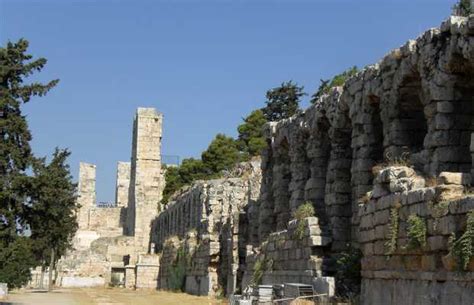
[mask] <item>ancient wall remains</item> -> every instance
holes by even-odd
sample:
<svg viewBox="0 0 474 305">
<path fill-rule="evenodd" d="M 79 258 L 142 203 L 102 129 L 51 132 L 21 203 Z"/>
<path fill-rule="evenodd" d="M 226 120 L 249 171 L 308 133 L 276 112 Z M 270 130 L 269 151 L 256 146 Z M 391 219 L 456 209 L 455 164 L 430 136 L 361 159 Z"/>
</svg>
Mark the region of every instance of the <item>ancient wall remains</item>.
<svg viewBox="0 0 474 305">
<path fill-rule="evenodd" d="M 79 168 L 79 172 L 78 195 L 77 202 L 81 207 L 78 213 L 78 223 L 79 229 L 84 229 L 88 228 L 89 224 L 89 209 L 90 209 L 96 206 L 96 167 L 95 165 L 81 162 Z"/>
<path fill-rule="evenodd" d="M 117 167 L 116 187 L 116 191 L 115 202 L 118 207 L 128 207 L 129 192 L 130 184 L 131 162 L 118 162 Z"/>
<path fill-rule="evenodd" d="M 162 116 L 151 108 L 139 108 L 135 117 L 133 136 L 132 162 L 117 162 L 116 200 L 114 204 L 104 205 L 97 205 L 96 201 L 95 178 L 96 166 L 91 164 L 80 163 L 78 197 L 78 202 L 81 206 L 78 213 L 79 228 L 73 240 L 73 250 L 60 259 L 58 268 L 59 272 L 57 284 L 66 287 L 102 286 L 124 282 L 124 286 L 138 288 L 156 288 L 158 271 L 158 256 L 148 253 L 152 219 L 157 213 L 163 187 L 163 176 L 161 172 L 160 153 Z"/>
<path fill-rule="evenodd" d="M 465 174 L 442 172 L 436 181 L 428 181 L 432 186 L 427 186 L 424 178 L 418 176 L 413 169 L 405 167 L 390 167 L 381 171 L 376 179 L 374 188 L 367 202 L 359 208 L 360 226 L 360 242 L 363 255 L 362 264 L 362 299 L 364 304 L 471 304 L 474 299 L 474 260 L 464 268 L 458 258 L 451 252 L 450 239 L 461 236 L 466 229 L 467 213 L 474 210 L 474 195 L 466 195 L 467 187 L 470 183 L 470 176 Z"/>
<path fill-rule="evenodd" d="M 245 211 L 248 207 L 255 204 L 260 192 L 260 162 L 256 160 L 249 163 L 240 165 L 231 175 L 240 177 L 197 182 L 181 194 L 176 195 L 157 218 L 154 224 L 154 235 L 152 240 L 161 254 L 159 285 L 159 289 L 176 289 L 175 270 L 179 266 L 180 256 L 184 255 L 191 264 L 185 264 L 183 277 L 185 284 L 184 291 L 200 295 L 214 295 L 220 292 L 233 292 L 243 275 L 244 267 L 241 263 L 245 256 L 245 247 L 249 235 L 248 226 L 246 226 Z M 241 230 L 241 225 L 246 230 Z"/>
<path fill-rule="evenodd" d="M 329 277 L 337 272 L 335 261 L 340 253 L 348 251 L 350 246 L 356 247 L 365 240 L 359 238 L 359 207 L 364 205 L 371 191 L 378 192 L 378 186 L 373 184 L 377 168 L 398 164 L 410 165 L 421 177 L 433 177 L 445 171 L 450 172 L 471 173 L 473 165 L 471 136 L 474 131 L 474 20 L 472 16 L 468 18 L 452 17 L 443 23 L 439 29 L 431 29 L 419 37 L 392 51 L 377 64 L 364 68 L 361 72 L 347 80 L 343 87 L 334 88 L 305 111 L 289 119 L 268 124 L 266 131 L 268 146 L 263 152 L 262 169 L 262 193 L 259 206 L 258 241 L 262 255 L 271 255 L 270 240 L 276 237 L 271 233 L 287 229 L 293 213 L 302 203 L 311 202 L 315 208 L 320 230 L 331 238 L 331 243 L 319 249 L 327 263 L 320 266 L 319 272 Z M 454 293 L 463 287 L 463 282 L 448 277 L 445 292 Z M 386 287 L 409 278 L 409 270 L 401 269 L 396 272 L 407 274 L 395 278 Z M 365 294 L 366 304 L 377 304 L 375 295 Z M 366 292 L 373 290 L 368 277 L 364 282 Z M 293 267 L 289 264 L 283 264 L 283 270 L 291 274 Z M 458 225 L 462 225 L 463 214 L 450 219 L 450 224 L 459 216 Z M 387 274 L 381 258 L 379 274 Z M 379 220 L 379 213 L 387 216 L 388 210 L 369 216 Z M 439 241 L 439 235 L 432 235 L 429 240 Z M 440 255 L 446 254 L 446 249 L 444 244 L 440 250 Z M 436 265 L 439 275 L 443 273 L 442 266 Z M 417 282 L 412 288 L 418 285 L 429 285 L 424 282 Z M 366 263 L 372 262 L 374 257 L 365 259 Z M 460 227 L 447 227 L 451 231 Z M 422 208 L 428 209 L 426 201 Z M 382 242 L 377 242 L 378 251 Z M 378 227 L 377 235 L 382 233 Z"/>
<path fill-rule="evenodd" d="M 270 234 L 265 242 L 258 248 L 247 247 L 247 255 L 245 261 L 246 266 L 244 276 L 241 283 L 242 287 L 258 284 L 269 285 L 277 283 L 300 283 L 312 285 L 315 277 L 322 277 L 322 268 L 325 258 L 324 247 L 331 243 L 331 238 L 323 233 L 317 217 L 310 217 L 299 221 L 303 222 L 302 227 L 298 228 L 298 220 L 291 220 L 288 225 L 288 229 Z"/>
<path fill-rule="evenodd" d="M 141 245 L 142 251 L 146 253 L 149 249 L 151 225 L 152 220 L 157 216 L 164 186 L 164 179 L 161 167 L 161 148 L 162 126 L 163 116 L 153 108 L 138 108 L 134 122 L 133 133 L 130 184 L 127 223 L 127 234 L 135 236 L 137 246 Z"/>
</svg>

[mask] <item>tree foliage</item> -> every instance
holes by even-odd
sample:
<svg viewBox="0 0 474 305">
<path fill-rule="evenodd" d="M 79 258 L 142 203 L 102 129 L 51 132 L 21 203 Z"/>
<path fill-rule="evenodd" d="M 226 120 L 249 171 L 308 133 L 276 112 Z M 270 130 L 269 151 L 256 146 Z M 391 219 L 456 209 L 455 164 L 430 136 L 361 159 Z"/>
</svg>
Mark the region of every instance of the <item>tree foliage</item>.
<svg viewBox="0 0 474 305">
<path fill-rule="evenodd" d="M 474 14 L 474 7 L 472 3 L 472 0 L 461 0 L 456 4 L 454 5 L 453 10 L 453 14 L 455 15 L 467 17 L 471 14 Z"/>
<path fill-rule="evenodd" d="M 169 201 L 170 197 L 178 190 L 184 186 L 191 183 L 196 180 L 206 179 L 210 176 L 209 171 L 204 165 L 201 160 L 192 158 L 187 158 L 189 159 L 184 159 L 179 167 L 173 167 L 175 166 L 167 167 L 166 170 L 165 177 L 166 185 L 163 192 L 163 196 L 162 203 L 165 204 Z"/>
<path fill-rule="evenodd" d="M 353 76 L 359 71 L 357 67 L 355 66 L 354 66 L 328 80 L 325 80 L 321 79 L 320 82 L 321 82 L 319 87 L 317 91 L 312 95 L 311 102 L 313 104 L 317 102 L 319 98 L 325 94 L 328 94 L 332 88 L 336 87 L 343 86 L 347 79 Z"/>
<path fill-rule="evenodd" d="M 266 142 L 265 138 L 263 134 L 263 128 L 267 121 L 262 111 L 260 110 L 254 110 L 250 115 L 245 118 L 243 123 L 238 126 L 238 146 L 241 151 L 249 156 L 255 156 L 259 155 L 262 149 L 266 146 Z"/>
<path fill-rule="evenodd" d="M 210 144 L 206 151 L 202 152 L 202 161 L 204 165 L 209 171 L 210 174 L 213 175 L 219 174 L 221 171 L 230 169 L 239 161 L 240 157 L 240 153 L 237 147 L 237 141 L 230 137 L 228 137 L 223 134 L 218 134 Z"/>
<path fill-rule="evenodd" d="M 280 86 L 267 91 L 266 96 L 266 106 L 262 110 L 265 117 L 268 121 L 277 121 L 283 119 L 288 118 L 296 114 L 299 109 L 299 104 L 303 96 L 306 95 L 303 90 L 305 87 L 299 86 L 291 81 L 287 82 L 283 82 Z"/>
<path fill-rule="evenodd" d="M 78 227 L 77 223 L 76 214 L 78 208 L 76 204 L 76 184 L 72 182 L 72 178 L 69 166 L 66 162 L 71 153 L 67 150 L 61 150 L 56 148 L 51 162 L 47 164 L 45 159 L 40 159 L 35 163 L 34 168 L 35 178 L 33 183 L 32 208 L 32 213 L 28 220 L 31 230 L 31 238 L 34 242 L 34 251 L 37 258 L 44 267 L 47 262 L 54 265 L 56 260 L 62 256 L 71 245 L 73 237 Z M 53 250 L 55 255 L 51 255 Z"/>
<path fill-rule="evenodd" d="M 36 266 L 37 262 L 32 251 L 33 246 L 30 238 L 23 236 L 19 236 L 14 239 L 5 247 L 0 246 L 0 283 L 7 283 L 9 288 L 18 288 L 25 284 L 30 278 L 30 268 Z"/>
<path fill-rule="evenodd" d="M 33 266 L 33 261 L 29 259 L 31 252 L 30 242 L 22 236 L 28 227 L 27 221 L 32 212 L 30 199 L 31 193 L 32 178 L 27 174 L 27 170 L 31 168 L 34 158 L 32 154 L 30 144 L 31 136 L 26 119 L 22 114 L 20 106 L 30 101 L 33 96 L 43 96 L 57 84 L 58 80 L 54 80 L 46 84 L 35 82 L 26 84 L 25 79 L 33 74 L 42 70 L 47 62 L 43 57 L 32 61 L 32 56 L 27 54 L 28 42 L 22 39 L 15 43 L 9 42 L 5 47 L 0 48 L 0 136 L 2 140 L 0 144 L 0 258 L 1 263 L 0 274 L 9 279 L 8 284 L 12 287 L 18 287 L 29 279 L 29 272 L 19 272 L 17 262 L 24 257 L 21 268 L 28 268 Z M 15 277 L 8 272 L 17 272 Z"/>
</svg>

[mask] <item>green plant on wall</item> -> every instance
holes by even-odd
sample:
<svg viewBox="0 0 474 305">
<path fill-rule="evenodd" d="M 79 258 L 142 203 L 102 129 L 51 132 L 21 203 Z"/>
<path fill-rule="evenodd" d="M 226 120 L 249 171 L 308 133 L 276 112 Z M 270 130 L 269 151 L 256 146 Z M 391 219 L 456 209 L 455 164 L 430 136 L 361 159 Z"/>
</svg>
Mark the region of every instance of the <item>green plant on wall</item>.
<svg viewBox="0 0 474 305">
<path fill-rule="evenodd" d="M 362 253 L 359 249 L 349 246 L 348 249 L 340 254 L 336 261 L 337 270 L 336 275 L 337 286 L 340 291 L 343 295 L 348 295 L 360 292 L 361 276 L 361 265 Z"/>
<path fill-rule="evenodd" d="M 261 257 L 257 259 L 254 265 L 252 279 L 252 284 L 255 285 L 260 285 L 265 271 L 270 270 L 272 269 L 273 265 L 273 261 L 272 259 L 268 259 L 264 256 L 261 256 Z"/>
<path fill-rule="evenodd" d="M 426 241 L 427 229 L 425 221 L 417 215 L 410 215 L 407 220 L 408 226 L 407 230 L 408 242 L 407 249 L 413 249 L 422 248 L 426 246 Z"/>
<path fill-rule="evenodd" d="M 450 253 L 451 256 L 456 259 L 459 267 L 463 270 L 467 270 L 471 260 L 474 258 L 474 210 L 471 210 L 467 215 L 466 229 L 464 233 L 457 239 L 455 233 L 453 233 L 449 241 Z"/>
<path fill-rule="evenodd" d="M 390 255 L 394 254 L 397 248 L 398 231 L 399 227 L 399 206 L 398 206 L 391 208 L 390 217 L 390 224 L 389 239 L 385 244 L 385 245 L 387 249 L 386 255 Z"/>
<path fill-rule="evenodd" d="M 308 201 L 298 207 L 298 209 L 294 212 L 293 217 L 298 221 L 297 226 L 294 232 L 294 238 L 297 239 L 303 239 L 305 232 L 305 224 L 303 220 L 308 217 L 312 217 L 315 216 L 315 211 L 312 203 Z"/>
<path fill-rule="evenodd" d="M 183 291 L 185 287 L 186 270 L 189 260 L 186 254 L 184 247 L 180 247 L 177 251 L 176 258 L 174 262 L 169 268 L 169 288 L 174 291 Z"/>
</svg>

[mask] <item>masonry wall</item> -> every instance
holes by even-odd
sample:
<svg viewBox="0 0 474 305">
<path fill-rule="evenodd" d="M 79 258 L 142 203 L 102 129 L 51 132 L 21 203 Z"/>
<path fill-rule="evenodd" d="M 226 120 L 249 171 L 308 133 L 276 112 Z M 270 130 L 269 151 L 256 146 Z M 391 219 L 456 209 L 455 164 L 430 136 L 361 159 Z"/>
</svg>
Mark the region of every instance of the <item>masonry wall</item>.
<svg viewBox="0 0 474 305">
<path fill-rule="evenodd" d="M 255 203 L 260 193 L 260 163 L 258 159 L 249 163 L 240 165 L 230 176 L 240 176 L 238 177 L 196 182 L 193 186 L 174 197 L 155 221 L 152 240 L 161 256 L 158 284 L 160 289 L 171 289 L 172 266 L 176 265 L 178 252 L 181 251 L 189 260 L 191 264 L 186 265 L 185 278 L 185 291 L 196 295 L 214 295 L 220 292 L 233 292 L 236 288 L 238 282 L 237 277 L 242 277 L 245 257 L 245 245 L 251 230 L 245 223 L 245 209 Z"/>
<path fill-rule="evenodd" d="M 359 209 L 360 225 L 360 242 L 363 255 L 362 264 L 362 274 L 363 278 L 361 296 L 364 304 L 471 304 L 474 297 L 474 259 L 465 270 L 457 257 L 450 253 L 449 239 L 454 235 L 458 237 L 466 230 L 467 212 L 474 210 L 474 195 L 466 195 L 466 189 L 470 182 L 470 176 L 457 173 L 441 173 L 435 185 L 427 187 L 424 179 L 417 176 L 412 169 L 404 167 L 392 167 L 383 170 L 377 177 L 374 189 L 368 201 Z M 420 241 L 412 237 L 413 223 L 409 221 L 410 217 L 417 217 L 426 231 Z"/>
<path fill-rule="evenodd" d="M 138 108 L 134 123 L 132 146 L 132 154 L 128 210 L 126 228 L 126 234 L 135 236 L 137 246 L 141 247 L 141 252 L 147 253 L 149 249 L 151 226 L 152 220 L 158 215 L 159 205 L 164 187 L 164 179 L 161 167 L 161 148 L 162 126 L 163 116 L 153 108 Z"/>
<path fill-rule="evenodd" d="M 369 66 L 347 81 L 343 87 L 335 88 L 302 113 L 289 119 L 270 123 L 266 130 L 268 146 L 264 151 L 262 165 L 263 175 L 261 204 L 259 208 L 259 242 L 263 242 L 273 232 L 286 228 L 293 212 L 304 202 L 310 201 L 314 206 L 323 230 L 329 232 L 332 238 L 331 253 L 336 254 L 347 249 L 347 245 L 358 242 L 358 202 L 372 187 L 374 176 L 372 170 L 375 165 L 399 161 L 407 162 L 426 176 L 436 175 L 443 171 L 470 173 L 472 169 L 471 146 L 471 134 L 474 130 L 474 45 L 473 41 L 474 25 L 473 18 L 451 17 L 437 29 L 431 29 L 419 37 L 394 50 L 375 65 Z"/>
</svg>

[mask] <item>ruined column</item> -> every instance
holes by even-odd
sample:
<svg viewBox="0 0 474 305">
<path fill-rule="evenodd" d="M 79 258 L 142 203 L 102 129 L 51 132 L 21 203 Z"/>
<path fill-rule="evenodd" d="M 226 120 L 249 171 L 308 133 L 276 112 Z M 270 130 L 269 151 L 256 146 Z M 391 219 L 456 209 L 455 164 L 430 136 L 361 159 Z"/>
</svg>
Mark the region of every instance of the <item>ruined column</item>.
<svg viewBox="0 0 474 305">
<path fill-rule="evenodd" d="M 89 225 L 89 210 L 96 206 L 96 165 L 81 162 L 79 169 L 79 182 L 78 189 L 79 195 L 77 199 L 77 202 L 81 207 L 78 213 L 78 221 L 79 229 L 87 229 Z"/>
<path fill-rule="evenodd" d="M 157 215 L 164 185 L 164 180 L 161 169 L 161 148 L 162 126 L 163 116 L 153 108 L 138 108 L 134 121 L 132 151 L 130 183 L 129 202 L 129 208 L 127 218 L 128 233 L 135 236 L 136 245 L 143 251 L 148 251 L 150 239 L 151 222 Z"/>
<path fill-rule="evenodd" d="M 130 178 L 131 162 L 118 162 L 117 167 L 116 190 L 116 195 L 115 200 L 117 207 L 127 207 L 128 205 L 129 196 Z"/>
</svg>

